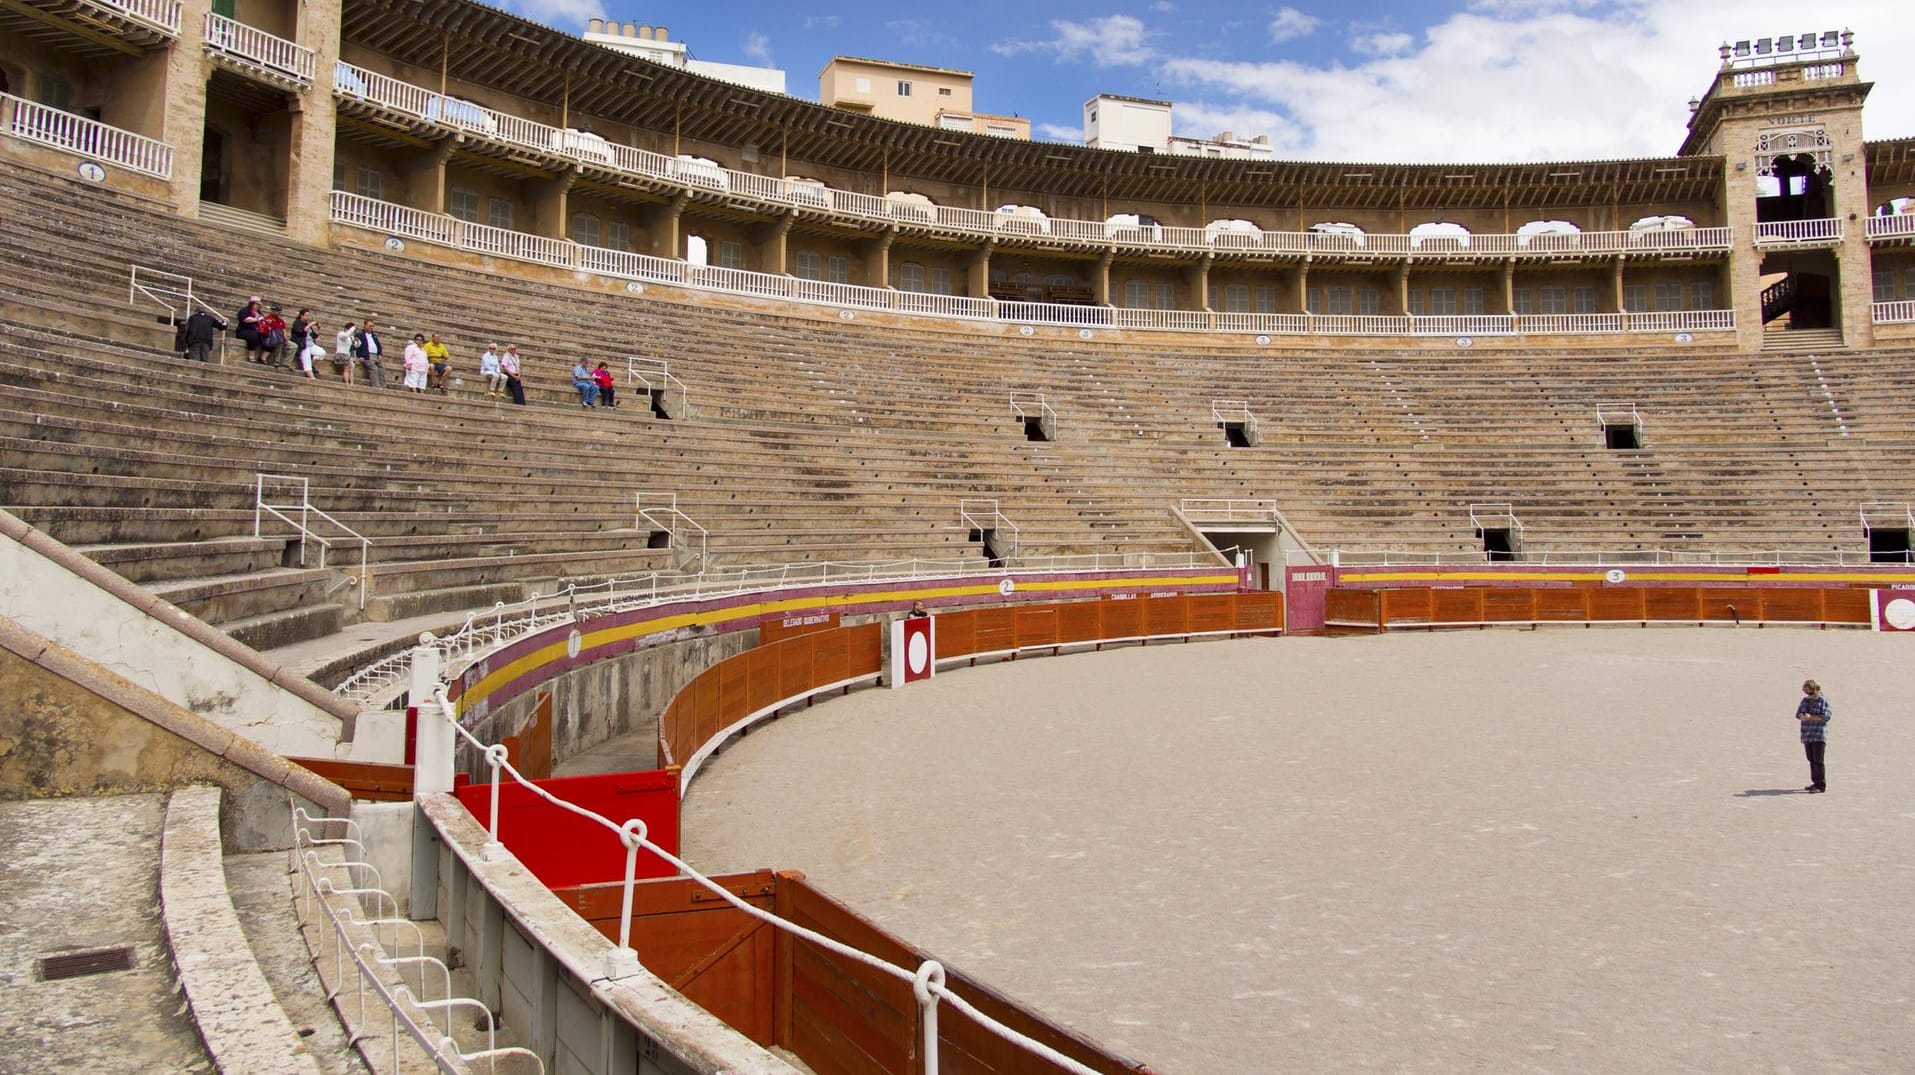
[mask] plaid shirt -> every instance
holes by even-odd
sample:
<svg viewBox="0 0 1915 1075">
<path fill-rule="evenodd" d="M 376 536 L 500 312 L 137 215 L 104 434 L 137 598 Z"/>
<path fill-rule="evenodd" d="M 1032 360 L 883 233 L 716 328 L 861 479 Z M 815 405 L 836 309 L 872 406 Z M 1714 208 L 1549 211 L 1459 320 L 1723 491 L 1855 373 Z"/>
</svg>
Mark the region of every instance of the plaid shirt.
<svg viewBox="0 0 1915 1075">
<path fill-rule="evenodd" d="M 1797 713 L 1798 718 L 1819 716 L 1820 720 L 1802 720 L 1800 727 L 1801 741 L 1805 743 L 1816 742 L 1826 742 L 1826 724 L 1831 715 L 1830 707 L 1826 697 L 1819 695 L 1812 697 L 1804 697 L 1798 706 Z"/>
</svg>

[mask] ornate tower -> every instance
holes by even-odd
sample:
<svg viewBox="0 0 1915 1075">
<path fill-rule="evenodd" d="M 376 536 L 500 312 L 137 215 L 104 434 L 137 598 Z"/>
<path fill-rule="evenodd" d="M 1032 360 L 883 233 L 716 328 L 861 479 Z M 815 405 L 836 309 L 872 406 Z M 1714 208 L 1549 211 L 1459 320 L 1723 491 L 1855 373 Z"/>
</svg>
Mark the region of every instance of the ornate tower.
<svg viewBox="0 0 1915 1075">
<path fill-rule="evenodd" d="M 1732 230 L 1731 287 L 1740 344 L 1751 351 L 1783 336 L 1765 333 L 1765 325 L 1792 330 L 1835 329 L 1848 347 L 1866 346 L 1872 341 L 1870 260 L 1865 224 L 1869 214 L 1861 110 L 1872 85 L 1860 80 L 1851 32 L 1830 31 L 1737 42 L 1720 46 L 1722 63 L 1714 84 L 1695 102 L 1682 155 L 1719 156 L 1724 160 L 1722 217 Z"/>
</svg>

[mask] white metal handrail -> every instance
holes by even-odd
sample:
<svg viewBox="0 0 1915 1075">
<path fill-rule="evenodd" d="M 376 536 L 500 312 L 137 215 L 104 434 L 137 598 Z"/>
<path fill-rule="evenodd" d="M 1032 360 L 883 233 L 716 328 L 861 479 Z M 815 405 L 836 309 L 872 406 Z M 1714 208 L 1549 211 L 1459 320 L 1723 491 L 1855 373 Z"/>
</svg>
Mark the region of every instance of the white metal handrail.
<svg viewBox="0 0 1915 1075">
<path fill-rule="evenodd" d="M 170 179 L 173 165 L 173 148 L 167 143 L 102 123 L 90 118 L 50 107 L 0 92 L 0 132 L 50 147 L 103 161 L 160 179 Z"/>
<path fill-rule="evenodd" d="M 804 941 L 898 981 L 911 983 L 919 1011 L 922 1075 L 939 1075 L 938 1008 L 947 1003 L 976 1022 L 981 1028 L 1076 1075 L 1099 1075 L 1095 1070 L 985 1014 L 948 987 L 944 968 L 937 960 L 924 960 L 914 969 L 906 969 L 758 907 L 730 891 L 649 838 L 646 824 L 636 817 L 617 824 L 603 815 L 558 797 L 528 779 L 510 764 L 505 747 L 482 743 L 462 726 L 443 683 L 434 691 L 434 706 L 421 706 L 421 717 L 435 711 L 468 746 L 479 752 L 491 770 L 492 800 L 488 832 L 488 850 L 496 854 L 511 854 L 499 838 L 498 792 L 506 777 L 549 804 L 595 823 L 626 850 L 626 865 L 617 950 L 607 970 L 609 978 L 637 972 L 640 963 L 630 941 L 638 854 L 642 849 L 744 914 Z"/>
<path fill-rule="evenodd" d="M 432 643 L 440 651 L 446 668 L 459 668 L 537 631 L 588 616 L 602 616 L 680 601 L 693 601 L 775 593 L 788 587 L 835 583 L 913 582 L 974 576 L 978 569 L 974 559 L 910 559 L 868 562 L 803 561 L 684 572 L 657 572 L 610 578 L 590 584 L 569 583 L 551 595 L 533 594 L 519 601 L 468 612 L 460 626 Z M 1190 569 L 1216 566 L 1215 558 L 1205 553 L 1130 551 L 1026 558 L 1018 566 L 999 570 L 1011 577 L 1134 570 Z M 409 659 L 402 651 L 364 665 L 333 689 L 342 698 L 365 706 L 402 683 Z"/>
<path fill-rule="evenodd" d="M 1865 228 L 1866 234 L 1870 239 L 1915 236 L 1915 212 L 1904 212 L 1892 215 L 1868 217 Z"/>
<path fill-rule="evenodd" d="M 1757 223 L 1755 227 L 1755 240 L 1756 244 L 1823 242 L 1838 241 L 1843 238 L 1843 222 L 1841 218 L 1821 218 L 1800 220 Z"/>
<path fill-rule="evenodd" d="M 1476 503 L 1468 505 L 1469 519 L 1472 528 L 1478 531 L 1493 529 L 1504 529 L 1513 530 L 1518 536 L 1523 533 L 1524 527 L 1513 511 L 1513 505 L 1508 503 Z"/>
<path fill-rule="evenodd" d="M 1626 426 L 1639 429 L 1641 425 L 1641 416 L 1634 402 L 1612 402 L 1608 403 L 1598 402 L 1596 406 L 1596 416 L 1599 427 L 1606 429 L 1611 426 Z"/>
<path fill-rule="evenodd" d="M 205 17 L 204 41 L 209 48 L 263 70 L 284 75 L 303 85 L 310 85 L 314 81 L 315 55 L 311 49 L 233 19 L 208 11 Z"/>
<path fill-rule="evenodd" d="M 167 311 L 169 317 L 178 320 L 182 314 L 189 315 L 196 310 L 202 310 L 218 317 L 223 316 L 195 293 L 192 277 L 134 264 L 130 266 L 129 281 L 129 305 L 134 304 L 143 296 Z"/>
<path fill-rule="evenodd" d="M 628 384 L 638 385 L 648 392 L 668 392 L 675 391 L 689 404 L 689 393 L 685 384 L 670 372 L 668 360 L 629 356 L 627 370 Z"/>
<path fill-rule="evenodd" d="M 1276 520 L 1279 514 L 1274 499 L 1240 498 L 1183 498 L 1178 509 L 1193 522 L 1207 523 L 1226 522 L 1249 522 L 1268 523 Z"/>
<path fill-rule="evenodd" d="M 1915 322 L 1915 300 L 1900 300 L 1887 302 L 1879 302 L 1871 304 L 1871 313 L 1873 324 L 1894 324 Z"/>
<path fill-rule="evenodd" d="M 1035 418 L 1055 429 L 1056 425 L 1056 413 L 1048 403 L 1043 392 L 1034 390 L 1012 390 L 1010 394 L 1010 406 L 1013 417 L 1022 422 Z"/>
<path fill-rule="evenodd" d="M 634 501 L 637 520 L 667 533 L 671 544 L 676 547 L 682 544 L 688 549 L 692 548 L 691 543 L 681 539 L 681 530 L 696 534 L 695 554 L 697 564 L 705 563 L 709 530 L 679 508 L 676 493 L 662 494 L 650 493 L 651 503 L 647 502 L 648 494 L 642 491 L 634 491 Z"/>
<path fill-rule="evenodd" d="M 1246 433 L 1254 433 L 1259 422 L 1250 410 L 1246 400 L 1236 399 L 1218 399 L 1211 401 L 1211 412 L 1212 420 L 1220 425 L 1241 424 Z"/>
<path fill-rule="evenodd" d="M 1871 501 L 1859 505 L 1860 520 L 1865 533 L 1878 529 L 1905 529 L 1915 534 L 1915 509 L 1907 502 Z"/>
<path fill-rule="evenodd" d="M 1008 545 L 999 545 L 1000 558 L 1007 560 L 1016 558 L 1020 540 L 1020 531 L 1016 524 L 1001 512 L 997 498 L 961 498 L 959 505 L 959 520 L 962 527 L 982 533 L 989 531 L 1000 533 L 1008 532 L 1009 540 Z"/>
<path fill-rule="evenodd" d="M 1456 319 L 1384 315 L 1252 314 L 1011 302 L 805 280 L 785 275 L 691 265 L 681 260 L 594 247 L 483 226 L 342 191 L 331 192 L 332 220 L 384 233 L 502 257 L 591 272 L 605 277 L 834 306 L 847 315 L 857 309 L 1059 327 L 1304 335 L 1401 336 L 1424 335 L 1506 335 L 1513 332 L 1589 334 L 1634 331 L 1721 331 L 1734 329 L 1735 311 L 1675 311 L 1639 314 L 1523 315 L 1467 315 Z"/>
<path fill-rule="evenodd" d="M 381 886 L 376 868 L 366 861 L 363 829 L 351 818 L 315 817 L 289 799 L 294 839 L 289 854 L 294 883 L 294 910 L 299 921 L 319 943 L 312 953 L 315 966 L 332 965 L 329 990 L 358 1047 L 375 1031 L 368 1004 L 368 990 L 388 1013 L 390 1050 L 391 1072 L 403 1071 L 403 1047 L 408 1039 L 426 1054 L 436 1071 L 451 1075 L 498 1071 L 498 1062 L 510 1058 L 528 1060 L 541 1075 L 546 1070 L 537 1053 L 520 1046 L 498 1046 L 496 1020 L 482 1002 L 453 993 L 451 972 L 443 960 L 424 954 L 424 935 L 417 925 L 399 916 L 397 900 Z M 454 1035 L 453 1011 L 475 1009 L 487 1045 L 469 1052 L 462 1050 Z M 393 930 L 396 947 L 401 929 L 409 929 L 417 954 L 389 956 L 381 930 Z M 350 1015 L 344 1005 L 349 963 L 356 1006 Z M 407 979 L 406 969 L 416 970 L 417 991 Z M 375 905 L 370 917 L 361 916 L 367 899 Z M 433 1019 L 442 1012 L 443 1030 Z"/>
<path fill-rule="evenodd" d="M 357 584 L 359 609 L 364 610 L 370 586 L 369 561 L 370 539 L 347 526 L 311 502 L 309 478 L 259 473 L 256 478 L 254 537 L 261 537 L 264 517 L 271 516 L 295 528 L 300 533 L 300 564 L 306 563 L 306 541 L 319 544 L 318 568 L 325 568 L 332 543 L 340 537 L 328 538 L 311 525 L 315 519 L 328 523 L 343 535 L 343 539 L 359 544 L 360 558 L 358 574 L 353 580 Z M 267 499 L 268 486 L 298 489 L 297 502 L 275 504 Z"/>
</svg>

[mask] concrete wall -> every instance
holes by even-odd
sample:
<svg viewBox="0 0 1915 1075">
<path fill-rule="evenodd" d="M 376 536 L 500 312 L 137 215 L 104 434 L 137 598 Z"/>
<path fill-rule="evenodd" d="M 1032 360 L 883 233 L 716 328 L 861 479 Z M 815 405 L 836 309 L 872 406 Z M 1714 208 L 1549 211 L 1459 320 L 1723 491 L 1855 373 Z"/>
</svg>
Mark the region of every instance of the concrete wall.
<svg viewBox="0 0 1915 1075">
<path fill-rule="evenodd" d="M 0 512 L 0 613 L 144 688 L 274 752 L 294 756 L 333 757 L 350 734 L 352 708 L 296 675 L 270 666 L 259 655 L 148 592 L 106 571 L 12 516 Z"/>
<path fill-rule="evenodd" d="M 534 690 L 496 709 L 470 730 L 484 742 L 494 742 L 517 731 L 536 706 L 540 692 L 553 693 L 553 759 L 557 763 L 614 738 L 630 735 L 640 742 L 656 742 L 657 718 L 676 693 L 707 667 L 756 645 L 758 631 L 754 629 L 662 642 L 561 674 Z M 657 766 L 656 755 L 635 760 L 632 767 L 645 770 Z M 473 768 L 475 780 L 482 775 Z"/>
<path fill-rule="evenodd" d="M 794 1068 L 758 1046 L 639 967 L 614 965 L 614 944 L 551 893 L 513 858 L 487 862 L 480 853 L 487 835 L 454 798 L 440 795 L 420 804 L 436 846 L 437 913 L 446 930 L 446 944 L 460 951 L 474 980 L 478 999 L 500 1014 L 519 1040 L 538 1052 L 547 1070 L 595 1075 L 797 1075 Z"/>
<path fill-rule="evenodd" d="M 228 807 L 222 813 L 223 842 L 230 849 L 244 852 L 288 847 L 287 795 L 318 816 L 349 808 L 345 791 L 251 742 L 205 720 L 9 620 L 0 620 L 0 797 L 9 799 L 114 794 L 211 783 L 228 791 Z"/>
</svg>

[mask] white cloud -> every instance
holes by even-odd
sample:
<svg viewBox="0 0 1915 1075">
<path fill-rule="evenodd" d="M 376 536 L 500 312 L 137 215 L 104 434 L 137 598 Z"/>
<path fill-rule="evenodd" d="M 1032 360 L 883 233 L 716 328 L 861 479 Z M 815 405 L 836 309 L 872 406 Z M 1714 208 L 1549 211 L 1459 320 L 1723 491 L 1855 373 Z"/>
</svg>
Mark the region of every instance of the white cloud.
<svg viewBox="0 0 1915 1075">
<path fill-rule="evenodd" d="M 1046 40 L 1019 40 L 999 42 L 989 46 L 991 51 L 1004 57 L 1028 53 L 1047 53 L 1061 61 L 1073 61 L 1087 58 L 1100 67 L 1135 65 L 1148 62 L 1157 57 L 1157 50 L 1148 43 L 1149 34 L 1141 20 L 1129 15 L 1113 15 L 1093 18 L 1083 23 L 1061 20 L 1051 21 L 1054 37 Z"/>
<path fill-rule="evenodd" d="M 1409 50 L 1415 43 L 1415 37 L 1407 32 L 1393 31 L 1378 31 L 1359 34 L 1352 37 L 1349 43 L 1352 50 L 1361 54 L 1377 56 L 1394 56 Z"/>
<path fill-rule="evenodd" d="M 1260 135 L 1269 135 L 1274 145 L 1293 144 L 1301 133 L 1297 125 L 1285 116 L 1253 106 L 1217 105 L 1202 101 L 1179 101 L 1173 107 L 1173 119 L 1177 134 L 1189 137 L 1208 139 L 1227 131 L 1239 139 L 1250 139 Z"/>
<path fill-rule="evenodd" d="M 517 0 L 516 6 L 527 18 L 540 23 L 562 29 L 582 29 L 589 18 L 606 18 L 606 10 L 601 0 Z"/>
<path fill-rule="evenodd" d="M 1166 14 L 1173 13 L 1177 10 L 1177 5 L 1169 0 L 1156 0 L 1150 6 L 1151 10 L 1158 13 Z"/>
<path fill-rule="evenodd" d="M 1084 140 L 1084 132 L 1081 126 L 1047 123 L 1036 123 L 1034 128 L 1038 137 L 1044 140 L 1082 144 Z"/>
<path fill-rule="evenodd" d="M 842 16 L 835 14 L 827 14 L 825 15 L 811 15 L 805 16 L 802 22 L 802 28 L 807 31 L 817 28 L 837 28 L 842 22 Z"/>
<path fill-rule="evenodd" d="M 1682 4 L 1627 0 L 1596 5 L 1587 0 L 1480 0 L 1469 8 L 1394 41 L 1387 30 L 1371 33 L 1369 57 L 1354 65 L 1224 61 L 1195 56 L 1157 56 L 1154 72 L 1188 94 L 1174 94 L 1179 128 L 1202 117 L 1204 127 L 1229 127 L 1241 135 L 1261 133 L 1249 119 L 1267 116 L 1279 156 L 1337 160 L 1445 161 L 1573 159 L 1671 155 L 1683 141 L 1688 113 L 1685 102 L 1710 87 L 1720 63 L 1714 47 L 1723 39 L 1758 36 L 1805 24 L 1799 6 L 1774 0 L 1690 0 Z M 1867 111 L 1867 134 L 1875 139 L 1915 135 L 1915 77 L 1895 78 L 1897 57 L 1915 54 L 1915 29 L 1899 0 L 1860 0 L 1841 11 L 1841 21 L 1854 28 L 1863 78 L 1887 76 L 1873 89 Z"/>
<path fill-rule="evenodd" d="M 1281 43 L 1310 35 L 1322 24 L 1320 19 L 1295 8 L 1286 6 L 1279 9 L 1269 24 L 1269 32 L 1272 42 Z"/>
<path fill-rule="evenodd" d="M 754 60 L 766 67 L 775 66 L 768 36 L 761 32 L 753 31 L 747 35 L 741 47 L 741 51 L 745 58 Z"/>
</svg>

